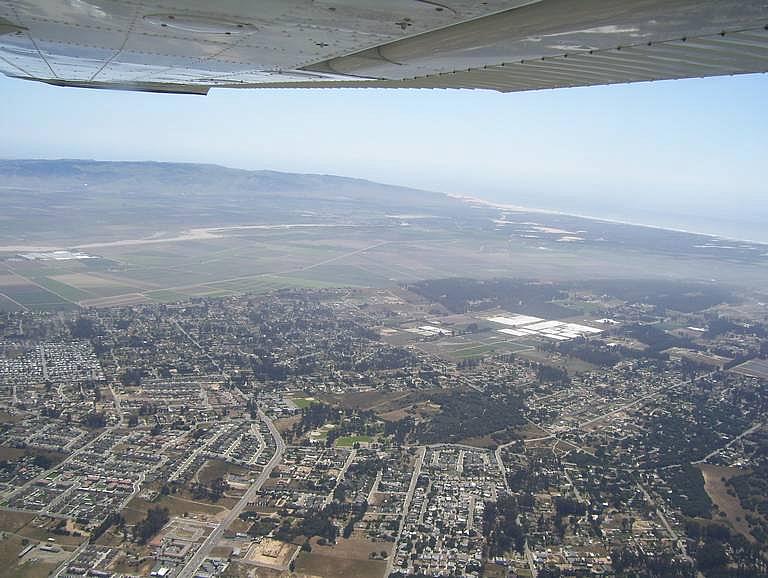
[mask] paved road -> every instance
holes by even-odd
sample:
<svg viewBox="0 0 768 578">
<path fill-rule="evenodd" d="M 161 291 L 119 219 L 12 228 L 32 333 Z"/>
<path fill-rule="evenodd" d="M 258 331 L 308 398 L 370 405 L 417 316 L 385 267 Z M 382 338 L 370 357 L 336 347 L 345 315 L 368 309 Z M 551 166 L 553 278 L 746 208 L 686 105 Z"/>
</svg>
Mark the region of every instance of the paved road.
<svg viewBox="0 0 768 578">
<path fill-rule="evenodd" d="M 638 481 L 637 486 L 643 495 L 647 503 L 654 507 L 659 518 L 663 525 L 681 553 L 690 564 L 695 568 L 695 563 L 688 553 L 684 542 L 671 526 L 654 498 L 650 494 L 642 484 Z"/>
<path fill-rule="evenodd" d="M 663 393 L 692 383 L 700 379 L 706 379 L 718 372 L 714 371 L 686 381 L 660 388 L 620 407 L 584 422 L 579 425 L 576 429 L 583 429 L 611 415 L 622 412 L 649 399 L 657 396 Z"/>
<path fill-rule="evenodd" d="M 524 552 L 528 563 L 532 578 L 537 578 L 538 574 L 537 573 L 535 562 L 531 551 L 526 540 L 524 547 Z"/>
<path fill-rule="evenodd" d="M 101 438 L 113 431 L 116 427 L 109 427 L 83 446 L 79 448 L 56 465 L 40 474 L 40 475 L 28 481 L 21 486 L 15 488 L 4 497 L 3 501 L 7 501 L 20 494 L 28 488 L 45 478 L 47 474 L 53 471 L 59 471 L 63 470 L 64 466 L 81 454 L 87 451 Z"/>
<path fill-rule="evenodd" d="M 272 422 L 260 409 L 258 415 L 268 426 L 276 445 L 275 453 L 259 476 L 221 522 L 206 539 L 198 550 L 177 575 L 181 578 L 193 578 L 197 570 L 202 563 L 221 538 L 228 527 L 254 498 L 273 470 L 280 462 L 286 447 L 282 438 Z"/>
<path fill-rule="evenodd" d="M 691 463 L 695 465 L 706 462 L 714 456 L 727 449 L 732 445 L 741 439 L 753 433 L 759 429 L 765 424 L 762 420 L 758 422 L 737 436 L 725 445 L 711 452 L 702 459 Z"/>
<path fill-rule="evenodd" d="M 405 522 L 406 517 L 409 510 L 410 505 L 416 487 L 427 448 L 424 445 L 418 448 L 419 455 L 416 460 L 409 488 L 406 494 L 402 511 L 402 515 L 392 553 L 387 560 L 386 570 L 384 574 L 384 578 L 388 577 L 392 571 L 397 552 L 397 547 Z"/>
<path fill-rule="evenodd" d="M 111 382 L 108 380 L 107 384 L 114 401 L 116 413 L 118 418 L 117 427 L 122 427 L 123 423 L 123 415 L 120 397 L 115 391 Z"/>
<path fill-rule="evenodd" d="M 336 483 L 334 487 L 326 497 L 323 503 L 324 507 L 329 505 L 333 501 L 333 497 L 336 489 L 344 479 L 346 475 L 348 469 L 352 463 L 356 455 L 357 451 L 356 449 L 352 449 L 339 474 Z"/>
</svg>

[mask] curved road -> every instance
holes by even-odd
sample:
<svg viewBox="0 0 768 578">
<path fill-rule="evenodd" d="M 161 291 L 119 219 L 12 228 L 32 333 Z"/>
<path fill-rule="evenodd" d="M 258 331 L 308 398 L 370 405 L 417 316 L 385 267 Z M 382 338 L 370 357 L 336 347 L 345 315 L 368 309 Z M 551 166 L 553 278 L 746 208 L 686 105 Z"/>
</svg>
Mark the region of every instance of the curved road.
<svg viewBox="0 0 768 578">
<path fill-rule="evenodd" d="M 181 578 L 193 578 L 197 570 L 221 538 L 225 531 L 234 520 L 255 497 L 261 487 L 281 460 L 286 446 L 278 431 L 270 419 L 264 414 L 262 410 L 258 410 L 259 417 L 266 423 L 275 442 L 276 449 L 274 454 L 259 476 L 221 522 L 205 540 L 197 551 L 177 575 Z"/>
</svg>

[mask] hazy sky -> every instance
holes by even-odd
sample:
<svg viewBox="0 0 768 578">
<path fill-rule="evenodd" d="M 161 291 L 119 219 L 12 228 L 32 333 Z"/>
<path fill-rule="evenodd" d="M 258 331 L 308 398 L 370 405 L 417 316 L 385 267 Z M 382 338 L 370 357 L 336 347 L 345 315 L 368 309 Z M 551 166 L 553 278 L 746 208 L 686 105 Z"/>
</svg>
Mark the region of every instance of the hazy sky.
<svg viewBox="0 0 768 578">
<path fill-rule="evenodd" d="M 646 210 L 713 217 L 736 216 L 768 218 L 765 170 L 768 159 L 768 75 L 745 76 L 507 94 L 478 91 L 289 90 L 212 90 L 208 97 L 164 95 L 62 88 L 0 77 L 0 157 L 83 158 L 212 162 L 234 167 L 338 174 L 522 204 L 593 214 L 623 215 L 637 206 Z M 638 214 L 637 221 L 653 220 Z"/>
</svg>

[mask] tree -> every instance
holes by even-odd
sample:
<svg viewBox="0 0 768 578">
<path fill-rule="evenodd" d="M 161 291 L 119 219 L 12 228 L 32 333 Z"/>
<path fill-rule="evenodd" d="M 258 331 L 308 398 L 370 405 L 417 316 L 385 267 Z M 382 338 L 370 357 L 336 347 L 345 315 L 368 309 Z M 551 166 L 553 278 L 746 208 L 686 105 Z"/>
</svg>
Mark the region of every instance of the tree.
<svg viewBox="0 0 768 578">
<path fill-rule="evenodd" d="M 89 428 L 94 429 L 102 428 L 106 426 L 106 418 L 104 414 L 100 412 L 91 412 L 85 416 L 84 421 L 84 425 Z"/>
<path fill-rule="evenodd" d="M 157 506 L 149 509 L 145 518 L 134 526 L 134 539 L 143 544 L 145 543 L 161 529 L 168 521 L 169 517 L 169 513 L 168 509 Z"/>
<path fill-rule="evenodd" d="M 80 339 L 91 339 L 97 335 L 93 321 L 87 318 L 81 317 L 69 324 L 69 329 L 73 338 Z"/>
</svg>

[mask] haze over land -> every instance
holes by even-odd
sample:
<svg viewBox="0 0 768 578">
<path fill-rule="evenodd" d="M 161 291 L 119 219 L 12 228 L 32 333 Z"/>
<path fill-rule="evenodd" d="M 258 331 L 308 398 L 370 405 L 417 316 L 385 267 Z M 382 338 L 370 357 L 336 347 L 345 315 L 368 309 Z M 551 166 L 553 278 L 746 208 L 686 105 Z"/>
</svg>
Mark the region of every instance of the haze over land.
<svg viewBox="0 0 768 578">
<path fill-rule="evenodd" d="M 334 176 L 236 170 L 213 165 L 168 163 L 0 160 L 2 214 L 0 220 L 0 306 L 14 308 L 50 309 L 180 300 L 201 295 L 214 296 L 266 291 L 284 287 L 388 287 L 420 280 L 448 277 L 511 277 L 549 280 L 616 279 L 673 279 L 723 283 L 763 289 L 768 275 L 768 253 L 763 245 L 557 214 L 505 208 L 435 193 Z M 34 255 L 59 249 L 78 250 L 87 259 L 68 255 Z"/>
</svg>

